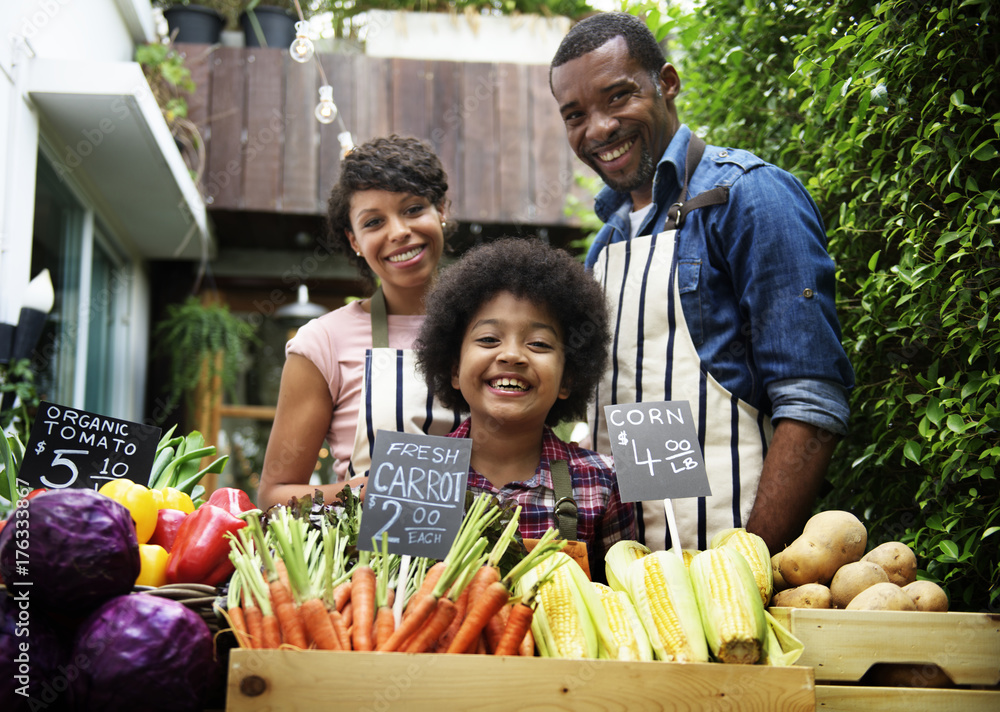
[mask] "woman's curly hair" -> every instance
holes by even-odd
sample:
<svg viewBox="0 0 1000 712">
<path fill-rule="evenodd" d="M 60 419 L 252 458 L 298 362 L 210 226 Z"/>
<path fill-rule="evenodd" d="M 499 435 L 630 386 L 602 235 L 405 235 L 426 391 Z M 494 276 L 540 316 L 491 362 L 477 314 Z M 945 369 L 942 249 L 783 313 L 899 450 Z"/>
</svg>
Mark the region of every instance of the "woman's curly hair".
<svg viewBox="0 0 1000 712">
<path fill-rule="evenodd" d="M 556 400 L 545 422 L 552 426 L 567 420 L 585 418 L 588 402 L 607 364 L 610 338 L 605 298 L 600 287 L 579 261 L 565 251 L 548 245 L 536 238 L 517 238 L 505 237 L 472 249 L 454 264 L 444 269 L 426 299 L 427 314 L 415 346 L 418 369 L 424 374 L 429 387 L 444 406 L 467 412 L 470 407 L 460 391 L 452 387 L 452 377 L 459 364 L 462 345 L 468 325 L 481 307 L 499 293 L 507 292 L 548 309 L 561 330 L 565 355 L 564 377 L 570 389 L 569 398 Z"/>
<path fill-rule="evenodd" d="M 448 179 L 440 160 L 427 143 L 415 138 L 393 135 L 375 138 L 352 149 L 341 162 L 339 178 L 329 197 L 327 207 L 327 221 L 328 237 L 332 248 L 343 254 L 352 263 L 371 289 L 375 286 L 374 277 L 363 256 L 356 255 L 346 234 L 351 231 L 350 212 L 351 199 L 356 192 L 373 189 L 415 195 L 425 198 L 441 212 L 449 207 L 447 195 Z M 456 227 L 450 220 L 444 230 L 446 239 Z"/>
</svg>

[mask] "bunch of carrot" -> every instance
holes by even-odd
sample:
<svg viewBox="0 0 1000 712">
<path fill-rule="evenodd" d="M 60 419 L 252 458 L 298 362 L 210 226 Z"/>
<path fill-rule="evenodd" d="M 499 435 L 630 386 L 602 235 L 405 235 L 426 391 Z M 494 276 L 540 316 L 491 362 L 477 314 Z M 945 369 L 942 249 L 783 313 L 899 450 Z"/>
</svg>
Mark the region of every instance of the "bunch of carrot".
<svg viewBox="0 0 1000 712">
<path fill-rule="evenodd" d="M 564 545 L 551 529 L 529 553 L 504 576 L 497 567 L 517 529 L 519 508 L 489 552 L 485 530 L 500 514 L 499 508 L 489 506 L 489 494 L 475 498 L 445 559 L 437 562 L 388 554 L 386 540 L 371 543 L 373 551 L 360 551 L 352 567 L 345 554 L 347 538 L 338 526 L 323 520 L 318 527 L 279 508 L 273 509 L 265 532 L 259 517 L 232 539 L 231 557 L 236 568 L 229 590 L 228 617 L 240 646 L 254 648 L 294 647 L 333 650 L 475 653 L 534 655 L 534 645 L 530 630 L 534 602 L 511 595 L 518 579 Z"/>
</svg>

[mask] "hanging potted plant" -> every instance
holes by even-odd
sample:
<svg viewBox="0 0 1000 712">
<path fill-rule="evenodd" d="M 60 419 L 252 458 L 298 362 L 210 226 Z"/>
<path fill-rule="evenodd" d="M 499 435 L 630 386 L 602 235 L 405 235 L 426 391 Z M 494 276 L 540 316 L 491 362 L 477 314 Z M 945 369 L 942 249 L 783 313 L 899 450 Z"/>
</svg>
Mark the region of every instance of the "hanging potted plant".
<svg viewBox="0 0 1000 712">
<path fill-rule="evenodd" d="M 246 47 L 265 47 L 288 48 L 295 39 L 295 24 L 299 18 L 295 0 L 250 0 L 239 17 L 240 26 L 244 31 Z"/>
<path fill-rule="evenodd" d="M 196 420 L 198 411 L 221 399 L 224 392 L 235 398 L 235 387 L 238 376 L 246 360 L 246 350 L 256 338 L 253 326 L 231 313 L 227 305 L 216 301 L 204 302 L 193 296 L 181 303 L 169 305 L 166 310 L 166 317 L 155 326 L 154 333 L 158 346 L 168 362 L 165 390 L 169 410 L 184 402 L 188 416 Z"/>
<path fill-rule="evenodd" d="M 213 2 L 209 0 L 198 3 L 191 3 L 186 0 L 164 0 L 161 4 L 163 15 L 167 22 L 170 34 L 176 42 L 208 44 L 215 44 L 220 41 L 221 33 L 226 22 L 224 15 L 215 5 L 231 5 L 235 0 L 228 2 Z"/>
</svg>

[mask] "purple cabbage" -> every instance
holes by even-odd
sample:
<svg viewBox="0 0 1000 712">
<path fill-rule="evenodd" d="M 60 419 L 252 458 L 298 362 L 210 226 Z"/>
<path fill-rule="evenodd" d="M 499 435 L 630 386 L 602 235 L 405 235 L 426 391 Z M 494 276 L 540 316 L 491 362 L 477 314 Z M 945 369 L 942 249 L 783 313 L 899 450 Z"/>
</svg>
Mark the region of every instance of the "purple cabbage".
<svg viewBox="0 0 1000 712">
<path fill-rule="evenodd" d="M 76 699 L 81 709 L 109 712 L 177 712 L 202 710 L 215 674 L 212 635 L 205 620 L 178 601 L 136 592 L 111 599 L 91 614 L 78 628 L 71 656 L 72 660 L 79 661 L 83 672 L 75 689 Z"/>
<path fill-rule="evenodd" d="M 131 515 L 124 506 L 92 490 L 64 489 L 42 493 L 14 511 L 0 535 L 0 574 L 12 589 L 30 586 L 35 610 L 57 610 L 71 615 L 88 613 L 108 599 L 131 591 L 140 570 L 139 548 Z M 16 536 L 17 531 L 27 532 L 27 536 Z M 23 521 L 28 522 L 26 527 L 16 526 Z"/>
</svg>

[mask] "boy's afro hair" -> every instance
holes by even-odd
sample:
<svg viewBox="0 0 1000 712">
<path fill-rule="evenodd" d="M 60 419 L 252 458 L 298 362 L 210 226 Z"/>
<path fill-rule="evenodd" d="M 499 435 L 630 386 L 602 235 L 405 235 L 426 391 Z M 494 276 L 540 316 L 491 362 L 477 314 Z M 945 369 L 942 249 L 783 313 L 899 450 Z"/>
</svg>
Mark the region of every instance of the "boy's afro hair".
<svg viewBox="0 0 1000 712">
<path fill-rule="evenodd" d="M 561 329 L 565 356 L 564 379 L 570 390 L 569 398 L 556 400 L 545 422 L 551 426 L 567 420 L 585 418 L 588 403 L 608 361 L 609 330 L 606 303 L 600 286 L 577 259 L 564 250 L 549 246 L 539 239 L 504 237 L 471 249 L 458 262 L 443 270 L 436 284 L 426 299 L 427 315 L 415 345 L 418 367 L 424 373 L 429 387 L 445 406 L 467 412 L 469 407 L 461 391 L 452 387 L 452 376 L 457 368 L 467 327 L 481 307 L 499 293 L 506 292 L 547 308 Z"/>
</svg>

